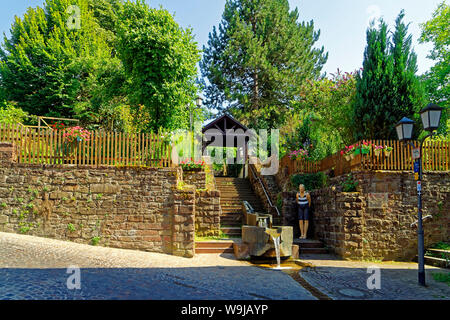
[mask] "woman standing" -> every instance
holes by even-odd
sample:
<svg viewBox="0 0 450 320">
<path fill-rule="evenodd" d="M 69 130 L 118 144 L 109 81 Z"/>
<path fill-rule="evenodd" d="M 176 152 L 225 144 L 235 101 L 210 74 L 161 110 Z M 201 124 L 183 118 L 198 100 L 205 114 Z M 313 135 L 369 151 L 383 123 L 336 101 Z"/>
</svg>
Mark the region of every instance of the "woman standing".
<svg viewBox="0 0 450 320">
<path fill-rule="evenodd" d="M 305 192 L 305 187 L 302 183 L 299 186 L 299 193 L 298 191 L 296 195 L 296 199 L 298 206 L 298 215 L 299 225 L 301 233 L 301 235 L 298 239 L 306 239 L 309 223 L 309 208 L 311 204 L 311 199 L 310 194 Z"/>
</svg>

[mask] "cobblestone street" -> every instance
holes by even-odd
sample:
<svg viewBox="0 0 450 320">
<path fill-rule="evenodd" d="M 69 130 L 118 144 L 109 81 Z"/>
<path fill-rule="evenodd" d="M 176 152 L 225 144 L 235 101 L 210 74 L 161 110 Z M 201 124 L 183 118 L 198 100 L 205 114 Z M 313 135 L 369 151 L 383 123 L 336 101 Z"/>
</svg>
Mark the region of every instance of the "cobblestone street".
<svg viewBox="0 0 450 320">
<path fill-rule="evenodd" d="M 288 275 L 280 271 L 267 270 L 251 266 L 247 263 L 234 260 L 231 255 L 199 255 L 191 259 L 162 254 L 98 247 L 29 236 L 4 233 L 0 233 L 0 299 L 215 299 L 316 299 Z M 81 290 L 68 290 L 66 284 L 68 277 L 66 270 L 69 266 L 77 266 L 81 268 Z"/>
<path fill-rule="evenodd" d="M 445 283 L 434 281 L 432 273 L 449 273 L 449 270 L 430 266 L 425 266 L 427 286 L 425 287 L 418 285 L 417 274 L 417 263 L 401 262 L 375 262 L 349 261 L 339 260 L 330 255 L 306 255 L 301 258 L 303 263 L 314 267 L 304 267 L 300 272 L 300 276 L 311 285 L 330 297 L 335 300 L 426 300 L 450 300 L 450 286 Z M 369 290 L 367 286 L 367 280 L 374 273 L 368 273 L 368 267 L 376 267 L 380 268 L 380 281 L 381 289 L 377 289 Z"/>
</svg>

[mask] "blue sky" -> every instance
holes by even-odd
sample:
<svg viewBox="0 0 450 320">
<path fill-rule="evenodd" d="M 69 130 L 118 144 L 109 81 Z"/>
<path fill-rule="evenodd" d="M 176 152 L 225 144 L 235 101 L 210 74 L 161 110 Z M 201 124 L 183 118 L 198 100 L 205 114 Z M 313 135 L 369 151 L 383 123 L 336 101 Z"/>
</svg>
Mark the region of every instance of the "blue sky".
<svg viewBox="0 0 450 320">
<path fill-rule="evenodd" d="M 321 30 L 321 36 L 318 45 L 324 45 L 329 54 L 329 59 L 323 70 L 331 74 L 338 68 L 345 71 L 352 71 L 362 66 L 363 53 L 365 45 L 365 34 L 369 19 L 375 16 L 382 16 L 390 26 L 394 25 L 395 19 L 401 9 L 405 9 L 406 15 L 405 22 L 411 22 L 410 31 L 413 35 L 415 51 L 418 55 L 419 74 L 428 70 L 434 63 L 426 57 L 431 48 L 430 44 L 420 44 L 416 41 L 420 35 L 419 24 L 430 19 L 433 11 L 442 0 L 289 0 L 291 8 L 298 7 L 300 12 L 300 20 L 314 20 L 316 27 Z M 151 6 L 156 7 L 160 5 L 175 15 L 176 20 L 182 27 L 192 27 L 200 47 L 207 43 L 209 33 L 214 25 L 218 25 L 224 8 L 225 0 L 146 0 Z M 23 15 L 27 8 L 42 5 L 43 0 L 10 0 L 0 2 L 0 31 L 8 33 L 11 24 L 15 15 Z"/>
</svg>

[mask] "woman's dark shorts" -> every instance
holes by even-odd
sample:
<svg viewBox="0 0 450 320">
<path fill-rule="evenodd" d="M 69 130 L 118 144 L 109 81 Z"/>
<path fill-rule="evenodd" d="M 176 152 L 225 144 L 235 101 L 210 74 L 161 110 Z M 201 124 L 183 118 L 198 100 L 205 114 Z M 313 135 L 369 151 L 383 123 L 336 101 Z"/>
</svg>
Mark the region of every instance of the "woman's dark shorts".
<svg viewBox="0 0 450 320">
<path fill-rule="evenodd" d="M 305 221 L 309 220 L 309 206 L 307 205 L 299 205 L 298 208 L 298 220 L 302 220 Z"/>
</svg>

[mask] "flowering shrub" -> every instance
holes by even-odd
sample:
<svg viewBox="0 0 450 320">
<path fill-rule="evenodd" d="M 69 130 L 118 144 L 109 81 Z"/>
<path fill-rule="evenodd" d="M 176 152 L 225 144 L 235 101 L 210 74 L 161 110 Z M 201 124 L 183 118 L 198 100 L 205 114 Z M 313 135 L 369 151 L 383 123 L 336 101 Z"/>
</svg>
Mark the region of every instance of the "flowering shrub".
<svg viewBox="0 0 450 320">
<path fill-rule="evenodd" d="M 349 155 L 354 153 L 352 152 L 354 152 L 356 148 L 355 145 L 351 145 L 349 146 L 345 146 L 345 149 L 341 151 L 341 155 Z"/>
<path fill-rule="evenodd" d="M 373 145 L 374 150 L 382 150 L 385 148 L 381 145 Z"/>
<path fill-rule="evenodd" d="M 61 122 L 53 122 L 50 126 L 55 130 L 63 130 L 65 128 L 65 124 Z"/>
<path fill-rule="evenodd" d="M 289 153 L 288 155 L 290 159 L 295 160 L 300 159 L 304 159 L 308 158 L 309 155 L 307 150 L 303 149 L 298 149 L 300 150 L 295 150 Z"/>
<path fill-rule="evenodd" d="M 377 158 L 380 155 L 384 148 L 382 145 L 375 145 L 374 143 L 373 148 L 374 154 Z"/>
<path fill-rule="evenodd" d="M 188 160 L 183 160 L 180 164 L 181 166 L 184 171 L 191 171 L 196 169 L 200 169 L 204 168 L 205 164 L 206 163 L 202 160 L 194 161 L 192 158 Z"/>
<path fill-rule="evenodd" d="M 389 157 L 391 153 L 393 149 L 393 148 L 389 146 L 385 146 L 384 149 L 384 155 L 388 157 L 388 155 Z"/>
<path fill-rule="evenodd" d="M 90 139 L 91 133 L 87 130 L 79 126 L 75 126 L 75 127 L 66 128 L 63 137 L 68 143 L 83 141 L 89 141 Z"/>
<path fill-rule="evenodd" d="M 363 154 L 368 154 L 372 148 L 372 144 L 368 142 L 362 142 L 361 146 L 361 150 Z"/>
</svg>

